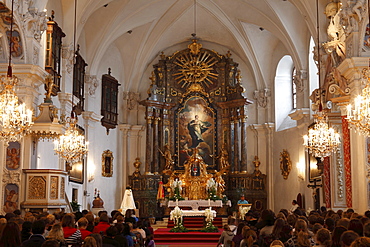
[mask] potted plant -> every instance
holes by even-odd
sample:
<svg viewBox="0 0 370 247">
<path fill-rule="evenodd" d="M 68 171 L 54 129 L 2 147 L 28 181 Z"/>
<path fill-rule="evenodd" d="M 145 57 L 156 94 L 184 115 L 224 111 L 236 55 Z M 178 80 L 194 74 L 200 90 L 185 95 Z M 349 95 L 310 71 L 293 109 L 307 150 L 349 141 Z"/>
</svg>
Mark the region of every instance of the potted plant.
<svg viewBox="0 0 370 247">
<path fill-rule="evenodd" d="M 80 206 L 82 205 L 78 204 L 79 203 L 75 201 L 71 201 L 73 202 L 70 202 L 71 207 L 73 212 L 79 212 L 80 210 Z"/>
</svg>

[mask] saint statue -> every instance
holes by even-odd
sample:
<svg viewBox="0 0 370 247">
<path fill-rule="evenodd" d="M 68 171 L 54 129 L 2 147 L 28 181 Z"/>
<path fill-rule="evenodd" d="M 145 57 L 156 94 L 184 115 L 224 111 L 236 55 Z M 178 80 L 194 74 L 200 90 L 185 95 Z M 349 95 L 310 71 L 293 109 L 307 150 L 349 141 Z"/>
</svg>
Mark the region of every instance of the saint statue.
<svg viewBox="0 0 370 247">
<path fill-rule="evenodd" d="M 172 156 L 173 156 L 171 152 L 168 144 L 167 144 L 164 146 L 165 148 L 164 152 L 160 151 L 165 160 L 165 166 L 164 170 L 173 170 L 174 166 L 174 160 Z"/>
<path fill-rule="evenodd" d="M 219 158 L 219 167 L 220 171 L 221 171 L 228 168 L 230 165 L 228 160 L 229 158 L 228 152 L 226 148 L 226 144 L 224 143 L 222 146 L 221 150 L 220 151 L 220 155 L 216 158 Z"/>
</svg>

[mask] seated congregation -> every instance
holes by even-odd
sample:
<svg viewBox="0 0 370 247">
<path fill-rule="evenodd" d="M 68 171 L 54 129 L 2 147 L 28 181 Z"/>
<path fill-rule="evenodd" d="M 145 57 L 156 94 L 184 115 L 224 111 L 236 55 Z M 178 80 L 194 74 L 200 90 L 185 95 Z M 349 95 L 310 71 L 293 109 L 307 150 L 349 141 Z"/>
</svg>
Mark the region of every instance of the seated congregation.
<svg viewBox="0 0 370 247">
<path fill-rule="evenodd" d="M 23 216 L 19 210 L 0 216 L 0 247 L 65 247 L 69 246 L 76 247 L 128 247 L 155 246 L 155 232 L 146 218 L 138 219 L 134 214 L 134 210 L 128 209 L 124 215 L 115 209 L 109 214 L 105 211 L 100 211 L 97 217 L 87 210 L 74 213 L 35 213 L 27 212 Z M 214 242 L 215 246 L 233 247 L 256 246 L 285 246 L 289 247 L 302 246 L 349 247 L 370 246 L 370 211 L 367 211 L 362 215 L 351 209 L 334 211 L 323 207 L 319 210 L 307 213 L 299 208 L 292 212 L 282 208 L 276 215 L 272 210 L 250 211 L 246 214 L 244 219 L 239 219 L 229 216 L 227 222 L 220 231 L 220 237 L 218 243 Z"/>
<path fill-rule="evenodd" d="M 304 211 L 299 208 L 292 212 L 282 208 L 277 214 L 270 210 L 263 210 L 261 213 L 249 211 L 246 215 L 244 220 L 237 220 L 232 217 L 228 217 L 228 224 L 225 224 L 217 246 L 231 247 L 272 246 L 300 247 L 307 246 L 344 247 L 355 246 L 370 246 L 370 211 L 366 211 L 364 215 L 356 213 L 351 209 L 345 211 L 339 210 L 335 212 L 322 207 L 320 211 L 312 211 L 307 215 Z"/>
</svg>

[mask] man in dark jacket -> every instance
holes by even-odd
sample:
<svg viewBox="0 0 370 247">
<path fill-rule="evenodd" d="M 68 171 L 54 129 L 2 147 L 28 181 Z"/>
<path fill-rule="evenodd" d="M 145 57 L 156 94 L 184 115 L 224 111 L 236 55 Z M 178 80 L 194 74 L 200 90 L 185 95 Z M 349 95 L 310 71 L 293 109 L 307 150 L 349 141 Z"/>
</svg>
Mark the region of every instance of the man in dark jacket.
<svg viewBox="0 0 370 247">
<path fill-rule="evenodd" d="M 45 230 L 45 222 L 42 220 L 38 220 L 32 223 L 32 234 L 29 239 L 25 241 L 22 243 L 22 247 L 41 247 L 41 246 L 45 241 L 43 234 Z"/>
</svg>

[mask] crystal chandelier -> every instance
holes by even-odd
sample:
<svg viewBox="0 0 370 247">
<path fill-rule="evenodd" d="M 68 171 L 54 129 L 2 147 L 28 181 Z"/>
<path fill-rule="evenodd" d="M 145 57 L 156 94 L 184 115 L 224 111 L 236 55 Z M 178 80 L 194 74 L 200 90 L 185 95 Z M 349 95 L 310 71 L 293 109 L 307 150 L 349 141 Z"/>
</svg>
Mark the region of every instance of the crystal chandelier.
<svg viewBox="0 0 370 247">
<path fill-rule="evenodd" d="M 20 104 L 14 88 L 18 82 L 18 78 L 12 75 L 11 59 L 12 55 L 11 55 L 13 27 L 13 10 L 14 0 L 12 1 L 11 22 L 9 44 L 9 64 L 7 73 L 6 77 L 4 74 L 0 79 L 1 81 L 0 104 L 0 139 L 6 143 L 10 142 L 14 142 L 20 140 L 23 136 L 29 132 L 30 128 L 33 123 L 32 118 L 32 111 L 26 108 L 26 105 L 23 103 Z"/>
<path fill-rule="evenodd" d="M 83 157 L 87 154 L 88 150 L 87 145 L 89 144 L 85 140 L 85 136 L 80 133 L 76 126 L 78 120 L 77 116 L 75 117 L 73 101 L 73 92 L 72 94 L 72 106 L 71 117 L 66 119 L 66 124 L 68 127 L 65 134 L 60 136 L 59 139 L 54 142 L 54 149 L 55 153 L 59 155 L 59 157 L 65 160 L 70 166 L 75 163 L 81 161 Z M 74 18 L 74 52 L 75 50 L 76 22 L 77 4 L 77 0 L 74 1 L 75 4 L 74 9 L 75 13 Z"/>
<path fill-rule="evenodd" d="M 367 78 L 368 80 L 365 87 L 362 91 L 361 94 L 356 97 L 354 101 L 354 106 L 353 108 L 351 104 L 347 105 L 347 118 L 346 118 L 350 124 L 350 128 L 354 128 L 357 131 L 366 136 L 370 136 L 370 85 L 369 78 Z M 364 70 L 363 72 L 364 76 L 366 76 Z"/>
<path fill-rule="evenodd" d="M 69 125 L 64 135 L 60 135 L 59 140 L 54 141 L 54 149 L 55 153 L 59 155 L 60 158 L 64 159 L 67 163 L 72 164 L 82 160 L 84 156 L 88 151 L 87 144 L 89 143 L 85 142 L 85 137 L 79 133 L 79 131 L 76 126 L 77 122 L 77 117 L 73 117 L 73 112 L 71 117 L 67 119 L 66 125 Z"/>
<path fill-rule="evenodd" d="M 321 157 L 321 158 L 325 157 L 330 156 L 332 152 L 336 151 L 340 143 L 340 139 L 339 135 L 333 128 L 329 127 L 327 122 L 327 118 L 323 112 L 319 111 L 314 121 L 313 127 L 309 129 L 308 135 L 304 135 L 304 145 L 308 150 L 314 157 Z"/>
<path fill-rule="evenodd" d="M 321 158 L 329 156 L 338 149 L 340 143 L 340 139 L 339 135 L 333 128 L 329 127 L 327 117 L 323 111 L 322 106 L 322 99 L 324 92 L 319 86 L 318 93 L 319 91 L 319 108 L 317 112 L 314 116 L 314 122 L 313 127 L 309 128 L 308 135 L 303 136 L 304 140 L 304 145 L 311 154 L 315 157 L 319 157 Z M 321 64 L 320 51 L 319 44 L 320 46 L 319 33 L 319 13 L 318 0 L 316 0 L 317 29 L 317 37 L 318 73 L 318 80 L 320 85 L 320 78 Z"/>
</svg>

